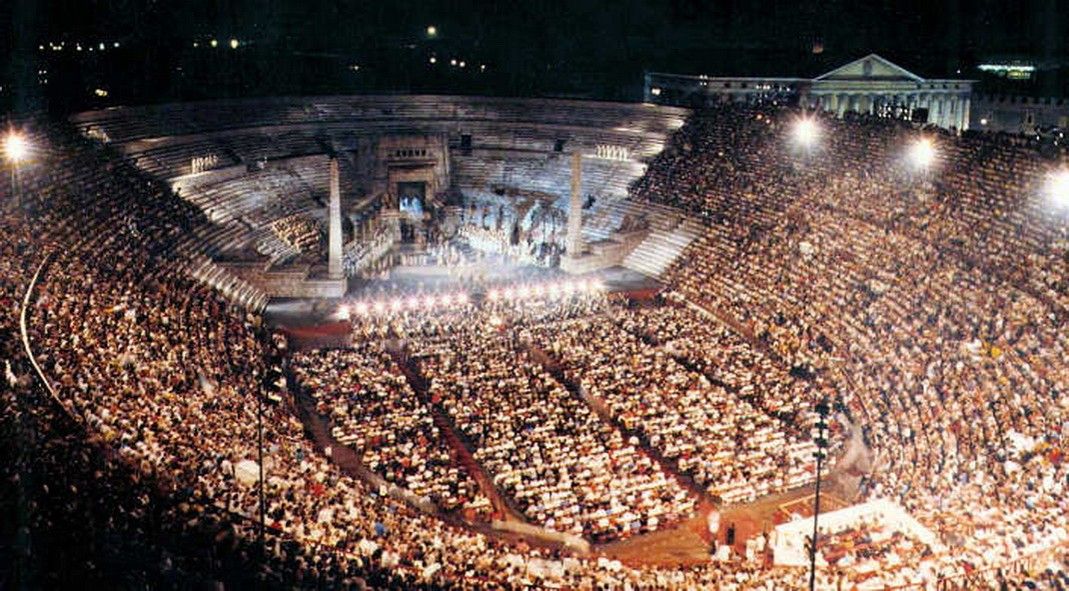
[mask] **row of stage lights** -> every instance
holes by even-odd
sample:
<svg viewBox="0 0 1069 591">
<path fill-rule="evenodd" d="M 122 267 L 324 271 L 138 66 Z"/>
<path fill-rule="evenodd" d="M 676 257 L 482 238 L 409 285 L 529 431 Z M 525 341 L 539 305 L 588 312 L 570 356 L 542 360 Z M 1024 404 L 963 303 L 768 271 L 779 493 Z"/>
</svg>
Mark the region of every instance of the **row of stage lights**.
<svg viewBox="0 0 1069 591">
<path fill-rule="evenodd" d="M 439 295 L 399 297 L 388 300 L 362 301 L 340 307 L 339 312 L 340 317 L 381 315 L 391 313 L 461 307 L 470 303 L 471 299 L 467 293 L 455 293 Z M 545 298 L 561 298 L 576 294 L 588 294 L 602 291 L 605 287 L 600 281 L 587 279 L 581 280 L 526 284 L 492 289 L 486 292 L 486 299 L 491 302 L 510 301 Z"/>
<path fill-rule="evenodd" d="M 412 296 L 405 298 L 394 298 L 390 300 L 362 301 L 347 306 L 343 305 L 340 311 L 341 316 L 347 318 L 353 313 L 359 316 L 380 315 L 387 313 L 396 313 L 404 311 L 427 310 L 438 308 L 460 307 L 466 305 L 471 301 L 467 293 L 454 293 L 437 296 L 426 296 L 420 297 Z"/>
<path fill-rule="evenodd" d="M 925 171 L 931 168 L 935 163 L 938 155 L 934 141 L 929 137 L 920 137 L 909 146 L 905 156 L 910 165 L 917 171 Z M 1045 186 L 1045 191 L 1049 200 L 1058 208 L 1069 208 L 1069 168 L 1063 167 L 1048 174 Z M 823 130 L 815 118 L 803 116 L 796 120 L 791 131 L 792 140 L 803 149 L 812 149 L 819 143 Z"/>
</svg>

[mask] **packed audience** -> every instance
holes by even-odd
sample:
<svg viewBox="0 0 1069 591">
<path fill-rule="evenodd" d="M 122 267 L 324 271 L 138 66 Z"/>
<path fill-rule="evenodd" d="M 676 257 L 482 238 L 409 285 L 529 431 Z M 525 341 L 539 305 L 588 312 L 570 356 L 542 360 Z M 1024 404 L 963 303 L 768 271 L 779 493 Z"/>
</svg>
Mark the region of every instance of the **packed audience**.
<svg viewBox="0 0 1069 591">
<path fill-rule="evenodd" d="M 809 438 L 790 437 L 778 421 L 729 391 L 711 382 L 706 376 L 687 369 L 669 355 L 619 328 L 619 319 L 606 315 L 532 327 L 524 333 L 524 339 L 546 344 L 548 353 L 565 367 L 566 374 L 580 386 L 585 394 L 607 406 L 614 420 L 641 437 L 724 504 L 752 501 L 761 496 L 799 487 L 813 480 L 815 446 Z"/>
<path fill-rule="evenodd" d="M 927 171 L 912 170 L 898 155 L 918 134 L 901 125 L 875 121 L 819 121 L 824 131 L 818 155 L 791 149 L 787 137 L 796 112 L 727 106 L 694 117 L 634 189 L 635 198 L 669 201 L 705 217 L 710 228 L 666 276 L 683 297 L 736 325 L 798 373 L 844 394 L 844 406 L 865 425 L 867 442 L 878 452 L 881 464 L 866 480 L 866 495 L 893 497 L 954 545 L 958 569 L 977 570 L 1065 540 L 1066 469 L 1061 450 L 1065 435 L 1069 370 L 1065 360 L 1065 241 L 1069 218 L 1046 202 L 1041 189 L 1046 171 L 1058 166 L 1025 149 L 980 138 L 956 139 L 927 133 L 942 157 Z"/>
<path fill-rule="evenodd" d="M 444 342 L 439 340 L 425 350 L 417 341 L 415 354 L 420 357 L 420 369 L 431 382 L 429 390 L 432 400 L 448 414 L 475 450 L 474 456 L 493 474 L 494 483 L 514 499 L 530 522 L 565 533 L 585 536 L 596 541 L 607 541 L 657 529 L 691 513 L 695 500 L 631 440 L 600 420 L 584 402 L 565 389 L 508 334 L 497 335 L 495 327 L 472 324 L 472 328 L 454 333 Z"/>
<path fill-rule="evenodd" d="M 914 132 L 896 123 L 826 120 L 822 154 L 805 155 L 784 140 L 793 112 L 726 105 L 692 118 L 633 190 L 634 199 L 667 202 L 703 216 L 709 229 L 666 276 L 675 293 L 732 327 L 751 347 L 708 357 L 681 340 L 717 339 L 717 330 L 668 333 L 688 317 L 599 309 L 593 314 L 520 320 L 514 327 L 553 358 L 536 360 L 526 341 L 503 334 L 465 337 L 465 331 L 507 324 L 486 301 L 447 315 L 399 312 L 387 325 L 353 322 L 358 334 L 429 342 L 426 372 L 443 376 L 434 399 L 485 452 L 480 461 L 500 467 L 501 483 L 543 524 L 574 519 L 585 534 L 623 536 L 652 522 L 613 517 L 665 507 L 669 514 L 688 508 L 673 482 L 641 449 L 647 445 L 723 498 L 785 488 L 808 477 L 799 413 L 783 404 L 793 396 L 839 395 L 838 407 L 861 424 L 879 465 L 864 477 L 860 498 L 891 497 L 950 547 L 935 572 L 895 570 L 905 584 L 950 588 L 1065 589 L 1068 474 L 1062 446 L 1069 433 L 1066 217 L 1045 207 L 1036 188 L 1049 164 L 1025 149 L 977 138 L 934 137 L 942 157 L 927 173 L 889 164 Z M 510 543 L 427 515 L 344 473 L 308 442 L 289 404 L 265 397 L 279 357 L 260 322 L 185 277 L 204 215 L 103 147 L 56 127 L 33 137 L 50 161 L 26 167 L 20 179 L 31 205 L 2 219 L 1 253 L 5 380 L 35 398 L 3 396 L 2 427 L 17 443 L 3 446 L 5 483 L 42 506 L 12 503 L 19 521 L 9 530 L 43 537 L 82 514 L 102 517 L 84 526 L 101 547 L 127 549 L 146 539 L 135 561 L 156 577 L 219 579 L 268 587 L 393 588 L 800 588 L 807 574 L 751 562 L 713 563 L 695 568 L 642 568 Z M 47 261 L 29 310 L 29 336 L 38 362 L 55 393 L 38 384 L 15 336 L 22 290 L 40 261 Z M 257 411 L 262 408 L 266 556 L 252 560 L 260 487 L 240 466 L 257 459 Z M 563 439 L 584 443 L 625 484 L 617 497 L 613 486 L 570 466 Z M 513 419 L 539 448 L 513 454 L 494 422 Z M 36 466 L 19 444 L 52 437 L 59 444 Z M 597 491 L 575 514 L 554 513 L 556 494 L 580 496 Z M 55 488 L 34 480 L 64 475 L 54 467 L 69 450 L 78 468 Z M 542 475 L 532 498 L 508 477 L 510 468 Z M 859 578 L 826 568 L 818 575 L 818 588 L 832 589 Z M 879 531 L 834 540 L 824 558 L 858 559 L 830 554 L 861 539 L 871 548 Z M 614 423 L 599 422 L 575 395 L 604 401 Z M 485 392 L 518 376 L 515 406 Z M 870 556 L 912 558 L 915 551 L 877 542 Z M 545 364 L 556 360 L 580 389 L 569 393 Z M 210 557 L 175 542 L 214 536 Z M 464 416 L 463 395 L 483 402 L 484 416 Z M 456 337 L 467 347 L 450 351 L 441 344 Z M 526 408 L 539 415 L 538 424 L 523 423 Z M 781 367 L 766 376 L 762 359 Z M 95 571 L 87 557 L 77 572 Z M 763 375 L 746 384 L 746 370 Z"/>
<path fill-rule="evenodd" d="M 291 367 L 299 383 L 315 400 L 317 412 L 331 419 L 333 437 L 340 443 L 354 448 L 361 453 L 363 462 L 386 480 L 432 502 L 445 511 L 465 511 L 473 518 L 487 518 L 491 508 L 488 500 L 445 442 L 428 409 L 417 397 L 391 356 L 378 342 L 364 341 L 352 349 L 304 352 L 293 355 Z"/>
</svg>

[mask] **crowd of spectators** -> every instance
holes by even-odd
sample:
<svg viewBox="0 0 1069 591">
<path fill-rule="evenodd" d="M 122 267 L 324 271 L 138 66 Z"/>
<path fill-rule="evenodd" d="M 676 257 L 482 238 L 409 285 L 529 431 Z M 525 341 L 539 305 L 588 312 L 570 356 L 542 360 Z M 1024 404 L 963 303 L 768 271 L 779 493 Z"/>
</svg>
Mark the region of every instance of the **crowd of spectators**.
<svg viewBox="0 0 1069 591">
<path fill-rule="evenodd" d="M 584 394 L 606 405 L 614 419 L 629 431 L 636 433 L 724 504 L 750 502 L 761 496 L 800 487 L 813 479 L 815 446 L 808 437 L 789 436 L 785 427 L 777 420 L 700 373 L 687 369 L 662 349 L 650 345 L 620 327 L 622 318 L 609 314 L 529 327 L 521 338 L 545 344 L 548 354 L 564 366 L 566 375 L 581 387 Z"/>
<path fill-rule="evenodd" d="M 505 491 L 533 524 L 598 541 L 609 541 L 652 530 L 690 515 L 696 501 L 637 446 L 637 442 L 599 419 L 588 406 L 553 378 L 509 332 L 498 333 L 498 328 L 473 316 L 463 330 L 425 344 L 417 340 L 412 344 L 422 373 L 431 381 L 429 390 L 433 403 L 443 408 L 474 448 L 474 456 L 492 473 L 494 484 Z"/>
<path fill-rule="evenodd" d="M 1065 588 L 1064 550 L 1030 574 L 1000 567 L 1064 544 L 1069 534 L 1064 441 L 1069 434 L 1066 219 L 1043 205 L 1036 189 L 1048 164 L 1021 148 L 977 139 L 934 138 L 942 158 L 924 174 L 888 164 L 911 129 L 877 121 L 826 121 L 822 155 L 791 150 L 784 138 L 793 112 L 726 105 L 691 119 L 634 190 L 634 198 L 662 201 L 702 215 L 709 229 L 665 277 L 680 296 L 735 325 L 755 350 L 708 358 L 682 343 L 658 348 L 675 320 L 583 304 L 562 317 L 525 310 L 514 323 L 521 340 L 495 330 L 513 323 L 497 302 L 461 303 L 451 313 L 401 312 L 389 323 L 354 321 L 356 333 L 429 343 L 426 373 L 446 377 L 433 392 L 503 476 L 498 482 L 518 498 L 525 493 L 508 471 L 534 469 L 547 492 L 575 496 L 580 514 L 555 513 L 545 496 L 529 497 L 528 515 L 550 525 L 573 518 L 586 534 L 620 536 L 653 523 L 608 517 L 665 508 L 668 515 L 689 509 L 679 487 L 638 448 L 643 441 L 722 497 L 742 490 L 741 499 L 807 480 L 806 442 L 798 440 L 798 415 L 775 398 L 835 392 L 878 456 L 878 466 L 865 478 L 861 497 L 890 497 L 938 535 L 952 553 L 934 576 L 959 577 L 977 572 L 1006 588 Z M 186 264 L 205 216 L 108 150 L 60 128 L 33 137 L 47 162 L 27 164 L 19 179 L 29 206 L 4 217 L 0 260 L 5 383 L 3 421 L 5 487 L 17 490 L 11 533 L 42 540 L 83 529 L 70 563 L 106 547 L 77 568 L 113 585 L 100 571 L 125 560 L 175 579 L 255 580 L 264 587 L 395 588 L 717 588 L 734 590 L 800 588 L 807 575 L 754 562 L 713 563 L 693 568 L 628 567 L 614 561 L 526 547 L 448 524 L 346 476 L 310 443 L 290 406 L 265 397 L 280 359 L 260 321 L 187 278 Z M 41 260 L 48 260 L 29 309 L 29 338 L 56 397 L 36 383 L 16 338 L 21 291 Z M 604 401 L 621 428 L 601 422 L 526 349 L 529 341 L 545 348 L 590 397 Z M 237 467 L 258 458 L 258 424 L 263 424 L 267 555 L 252 560 L 260 487 Z M 783 366 L 743 395 L 746 368 L 761 367 L 758 352 Z M 573 452 L 580 444 L 601 461 L 598 474 L 584 474 Z M 832 589 L 843 575 L 823 570 L 817 581 Z M 489 397 L 498 382 L 508 384 L 513 400 Z M 527 433 L 530 449 L 510 451 L 517 432 Z M 173 541 L 206 538 L 214 541 L 200 549 Z M 601 478 L 610 470 L 623 481 L 619 491 Z M 934 585 L 918 569 L 911 583 Z M 680 338 L 718 338 L 715 331 Z M 59 469 L 66 454 L 71 474 Z"/>
<path fill-rule="evenodd" d="M 368 467 L 388 481 L 432 502 L 444 511 L 463 511 L 472 519 L 486 519 L 490 512 L 490 503 L 444 440 L 428 409 L 418 398 L 394 360 L 378 341 L 363 341 L 348 349 L 333 349 L 298 353 L 293 356 L 290 366 L 299 383 L 315 400 L 317 412 L 331 419 L 333 437 L 340 443 L 354 448 Z"/>
<path fill-rule="evenodd" d="M 681 296 L 736 324 L 797 373 L 842 394 L 851 416 L 861 417 L 867 439 L 881 463 L 866 481 L 866 494 L 893 497 L 951 544 L 961 572 L 995 564 L 1065 541 L 1067 469 L 1062 452 L 1069 427 L 1066 309 L 1068 215 L 1051 204 L 1042 190 L 1048 173 L 1059 166 L 1024 148 L 983 138 L 956 138 L 876 120 L 840 121 L 818 118 L 822 137 L 812 153 L 790 145 L 790 126 L 801 114 L 761 107 L 723 106 L 693 117 L 634 190 L 634 198 L 668 202 L 700 215 L 709 223 L 707 231 L 665 276 Z M 923 134 L 939 155 L 930 167 L 920 171 L 901 156 Z"/>
</svg>

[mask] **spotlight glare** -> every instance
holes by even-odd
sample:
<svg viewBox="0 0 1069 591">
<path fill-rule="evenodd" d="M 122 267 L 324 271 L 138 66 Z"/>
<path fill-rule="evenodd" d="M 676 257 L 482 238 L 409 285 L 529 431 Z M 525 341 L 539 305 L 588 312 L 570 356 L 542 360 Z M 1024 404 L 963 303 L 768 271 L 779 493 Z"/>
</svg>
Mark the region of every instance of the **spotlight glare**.
<svg viewBox="0 0 1069 591">
<path fill-rule="evenodd" d="M 495 289 L 493 289 L 488 292 L 487 297 L 490 301 L 497 301 L 500 299 L 501 295 L 499 291 Z"/>
<path fill-rule="evenodd" d="M 391 311 L 398 311 L 402 309 L 402 299 L 393 299 L 390 304 Z"/>
<path fill-rule="evenodd" d="M 16 164 L 26 159 L 28 152 L 28 145 L 24 137 L 15 132 L 11 132 L 4 138 L 4 154 L 6 159 L 11 162 Z"/>
<path fill-rule="evenodd" d="M 386 307 L 384 302 L 380 301 L 376 301 L 374 304 L 374 310 L 376 313 L 380 313 L 380 314 L 385 311 Z"/>
<path fill-rule="evenodd" d="M 347 305 L 342 305 L 338 307 L 337 315 L 338 319 L 347 320 L 350 318 L 350 309 Z"/>
<path fill-rule="evenodd" d="M 935 156 L 935 149 L 932 141 L 928 138 L 922 138 L 915 142 L 910 149 L 909 154 L 910 159 L 914 166 L 918 168 L 928 168 L 934 162 Z"/>
<path fill-rule="evenodd" d="M 360 315 L 367 315 L 369 311 L 369 305 L 365 302 L 358 302 L 355 307 L 356 312 Z"/>
<path fill-rule="evenodd" d="M 1050 174 L 1047 183 L 1047 190 L 1048 196 L 1055 206 L 1059 208 L 1069 208 L 1069 169 L 1063 169 Z"/>
<path fill-rule="evenodd" d="M 792 132 L 794 140 L 800 145 L 804 147 L 810 147 L 816 143 L 820 135 L 820 129 L 816 122 L 810 118 L 800 118 L 794 125 Z"/>
<path fill-rule="evenodd" d="M 419 305 L 419 301 L 417 297 L 413 296 L 408 299 L 407 304 L 410 309 L 416 309 Z"/>
</svg>

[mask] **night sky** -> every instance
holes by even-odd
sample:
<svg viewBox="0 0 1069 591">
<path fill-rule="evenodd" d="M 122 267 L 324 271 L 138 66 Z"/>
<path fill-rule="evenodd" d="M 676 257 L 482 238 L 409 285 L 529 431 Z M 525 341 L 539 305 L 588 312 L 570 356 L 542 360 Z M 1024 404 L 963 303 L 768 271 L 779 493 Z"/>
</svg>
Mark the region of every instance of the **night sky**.
<svg viewBox="0 0 1069 591">
<path fill-rule="evenodd" d="M 730 75 L 808 75 L 875 51 L 922 75 L 979 77 L 973 66 L 984 61 L 1019 59 L 1044 67 L 1036 81 L 1012 85 L 1007 90 L 1024 94 L 1062 94 L 1064 82 L 1058 69 L 1067 66 L 1069 9 L 1064 0 L 984 1 L 947 0 L 846 2 L 842 0 L 810 1 L 625 0 L 594 2 L 432 0 L 428 1 L 196 0 L 177 2 L 130 0 L 9 0 L 0 24 L 5 45 L 4 94 L 12 105 L 37 94 L 55 107 L 82 107 L 86 103 L 148 102 L 243 95 L 397 91 L 566 96 L 636 100 L 643 70 Z M 27 79 L 35 83 L 42 68 L 48 71 L 44 90 L 27 89 Z M 67 43 L 63 51 L 51 51 L 48 43 Z M 92 96 L 96 87 L 108 90 L 108 98 Z M 228 49 L 231 37 L 240 41 L 238 50 Z M 428 25 L 437 26 L 437 36 L 426 35 Z M 106 51 L 86 51 L 103 41 Z M 452 59 L 465 62 L 465 68 L 449 65 Z M 80 54 L 72 48 L 77 42 L 86 46 Z"/>
</svg>

